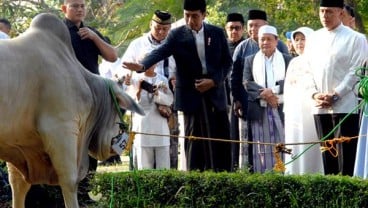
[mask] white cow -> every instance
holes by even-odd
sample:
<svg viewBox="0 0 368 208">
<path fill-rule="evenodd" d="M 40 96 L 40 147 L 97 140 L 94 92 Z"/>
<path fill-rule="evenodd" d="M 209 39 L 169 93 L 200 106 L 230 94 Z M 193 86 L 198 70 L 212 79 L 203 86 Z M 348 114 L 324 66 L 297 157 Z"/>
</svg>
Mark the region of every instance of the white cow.
<svg viewBox="0 0 368 208">
<path fill-rule="evenodd" d="M 52 14 L 40 14 L 34 18 L 29 29 L 18 37 L 12 40 L 0 40 L 0 159 L 7 161 L 9 172 L 9 179 L 13 192 L 13 208 L 24 208 L 25 197 L 32 184 L 51 184 L 60 185 L 62 190 L 66 207 L 78 207 L 77 194 L 77 184 L 86 175 L 88 168 L 88 154 L 100 160 L 105 160 L 112 155 L 111 146 L 112 138 L 119 133 L 119 126 L 115 123 L 119 121 L 118 111 L 109 92 L 110 84 L 120 107 L 139 113 L 144 114 L 141 108 L 113 82 L 88 72 L 78 61 L 75 56 L 67 28 L 62 21 Z"/>
</svg>

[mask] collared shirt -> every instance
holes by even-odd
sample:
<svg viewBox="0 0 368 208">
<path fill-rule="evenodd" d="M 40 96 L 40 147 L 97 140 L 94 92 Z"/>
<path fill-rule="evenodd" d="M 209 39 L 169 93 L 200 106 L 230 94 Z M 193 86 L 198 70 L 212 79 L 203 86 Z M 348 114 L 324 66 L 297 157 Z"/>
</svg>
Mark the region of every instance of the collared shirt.
<svg viewBox="0 0 368 208">
<path fill-rule="evenodd" d="M 205 51 L 205 42 L 204 31 L 204 27 L 202 24 L 202 28 L 198 31 L 199 32 L 192 30 L 192 33 L 194 37 L 196 42 L 196 46 L 199 58 L 201 62 L 202 68 L 202 74 L 207 74 L 206 60 Z M 210 40 L 209 41 L 210 43 Z"/>
<path fill-rule="evenodd" d="M 68 28 L 70 33 L 73 48 L 77 58 L 82 65 L 91 72 L 95 74 L 99 74 L 98 65 L 98 56 L 102 54 L 101 53 L 100 51 L 93 41 L 89 39 L 84 39 L 83 41 L 78 33 L 79 29 L 74 23 L 67 19 L 63 19 Z M 103 39 L 104 39 L 102 35 L 96 30 L 94 28 L 88 27 L 92 30 Z M 84 27 L 83 21 L 80 26 L 81 27 L 79 28 Z"/>
<path fill-rule="evenodd" d="M 152 38 L 150 33 L 147 33 L 142 36 L 135 39 L 131 42 L 122 57 L 122 62 L 138 62 L 142 55 L 146 53 L 148 53 L 162 45 L 165 41 L 165 40 L 158 42 Z M 173 56 L 168 57 L 168 71 L 169 75 L 168 77 L 169 79 L 173 77 L 175 73 L 176 69 L 176 65 Z M 162 75 L 165 75 L 165 64 L 163 59 L 162 61 L 158 62 L 155 68 L 155 72 Z M 127 69 L 125 69 L 120 76 L 123 76 L 128 73 L 128 74 L 132 72 L 131 71 Z"/>
<path fill-rule="evenodd" d="M 157 46 L 163 43 L 164 41 L 165 43 L 165 40 L 159 41 L 158 41 L 153 37 L 152 36 L 150 33 L 147 37 L 149 41 L 151 44 L 151 45 L 156 46 Z"/>
<path fill-rule="evenodd" d="M 271 88 L 274 87 L 276 82 L 274 78 L 273 65 L 273 57 L 275 56 L 271 55 L 273 56 L 269 57 L 264 56 L 265 60 L 266 80 L 266 84 L 267 88 Z"/>
</svg>

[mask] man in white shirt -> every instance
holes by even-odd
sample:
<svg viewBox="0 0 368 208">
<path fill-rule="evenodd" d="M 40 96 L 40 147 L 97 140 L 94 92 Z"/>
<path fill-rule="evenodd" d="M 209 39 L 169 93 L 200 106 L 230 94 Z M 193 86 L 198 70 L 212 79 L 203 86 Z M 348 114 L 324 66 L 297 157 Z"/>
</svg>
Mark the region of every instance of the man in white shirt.
<svg viewBox="0 0 368 208">
<path fill-rule="evenodd" d="M 344 4 L 343 0 L 321 0 L 319 12 L 320 20 L 323 27 L 311 35 L 306 44 L 305 53 L 307 60 L 313 76 L 311 83 L 313 87 L 309 91 L 310 95 L 314 102 L 313 111 L 317 133 L 319 139 L 327 140 L 335 138 L 357 136 L 359 128 L 358 124 L 359 118 L 357 111 L 352 112 L 358 103 L 358 99 L 354 92 L 354 86 L 358 80 L 355 75 L 355 71 L 358 67 L 362 66 L 366 60 L 368 52 L 368 48 L 366 38 L 362 35 L 343 25 L 341 21 Z M 353 175 L 354 164 L 357 140 L 353 140 L 348 143 L 346 142 L 333 146 L 337 149 L 338 157 L 334 157 L 329 151 L 323 152 L 323 159 L 325 174 L 334 174 Z M 351 112 L 353 113 L 344 120 L 344 117 Z M 332 129 L 336 129 L 333 133 L 329 134 Z M 342 120 L 343 122 L 339 125 Z"/>
<path fill-rule="evenodd" d="M 171 28 L 171 14 L 167 12 L 163 11 L 156 10 L 154 14 L 150 23 L 150 31 L 142 36 L 132 41 L 129 45 L 127 49 L 122 57 L 122 62 L 137 62 L 140 57 L 144 54 L 146 54 L 153 50 L 157 48 L 164 43 L 167 36 Z M 165 76 L 169 79 L 173 77 L 176 68 L 175 61 L 171 55 L 167 60 L 163 60 L 158 63 L 155 69 L 155 72 Z M 128 73 L 132 72 L 129 69 Z"/>
<path fill-rule="evenodd" d="M 121 62 L 138 62 L 142 55 L 148 53 L 157 48 L 164 43 L 169 32 L 171 28 L 172 19 L 170 13 L 165 11 L 156 10 L 154 13 L 150 22 L 150 31 L 142 36 L 132 41 L 125 52 L 121 59 Z M 175 79 L 175 75 L 176 65 L 174 58 L 171 56 L 157 63 L 155 68 L 155 72 L 166 77 L 169 81 L 169 84 L 173 83 Z M 170 163 L 171 168 L 177 169 L 178 159 L 178 139 L 174 137 L 170 139 L 170 156 L 171 160 Z M 179 129 L 177 116 L 177 112 L 175 110 L 172 115 L 173 119 L 170 119 L 170 135 L 179 135 Z M 132 72 L 124 69 L 123 76 L 129 76 Z M 173 89 L 171 85 L 170 84 L 170 88 Z M 132 75 L 134 76 L 134 72 Z"/>
</svg>

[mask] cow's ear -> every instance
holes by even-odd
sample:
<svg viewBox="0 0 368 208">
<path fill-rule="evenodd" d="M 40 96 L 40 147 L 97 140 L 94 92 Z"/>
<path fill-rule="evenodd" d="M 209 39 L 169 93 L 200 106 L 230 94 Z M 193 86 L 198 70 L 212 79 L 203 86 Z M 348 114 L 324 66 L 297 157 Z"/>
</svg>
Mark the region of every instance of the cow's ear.
<svg viewBox="0 0 368 208">
<path fill-rule="evenodd" d="M 113 86 L 113 90 L 116 97 L 118 103 L 121 108 L 134 112 L 135 112 L 143 116 L 144 115 L 145 115 L 144 111 L 139 104 L 137 104 L 135 100 L 121 89 L 115 82 L 112 86 Z"/>
</svg>

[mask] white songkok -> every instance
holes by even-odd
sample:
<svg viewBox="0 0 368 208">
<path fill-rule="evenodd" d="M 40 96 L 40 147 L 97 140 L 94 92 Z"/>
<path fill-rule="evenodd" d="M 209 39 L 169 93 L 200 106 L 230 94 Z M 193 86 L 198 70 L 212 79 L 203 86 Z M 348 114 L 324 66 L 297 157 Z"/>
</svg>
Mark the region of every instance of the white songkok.
<svg viewBox="0 0 368 208">
<path fill-rule="evenodd" d="M 258 36 L 260 37 L 264 34 L 270 34 L 274 35 L 278 37 L 277 30 L 275 27 L 268 25 L 264 25 L 259 28 Z"/>
</svg>

